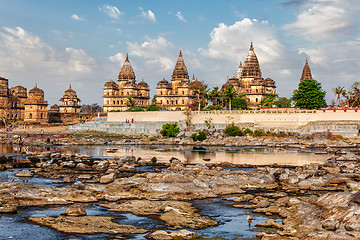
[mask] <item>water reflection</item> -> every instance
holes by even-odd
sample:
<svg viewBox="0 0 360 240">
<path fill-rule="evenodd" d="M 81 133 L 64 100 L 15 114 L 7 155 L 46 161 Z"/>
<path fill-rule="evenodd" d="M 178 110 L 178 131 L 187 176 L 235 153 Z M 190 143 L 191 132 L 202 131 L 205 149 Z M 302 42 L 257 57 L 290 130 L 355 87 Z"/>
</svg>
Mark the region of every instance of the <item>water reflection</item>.
<svg viewBox="0 0 360 240">
<path fill-rule="evenodd" d="M 316 154 L 313 152 L 301 152 L 296 149 L 269 148 L 261 147 L 244 148 L 238 147 L 203 147 L 181 146 L 110 146 L 106 145 L 92 146 L 62 146 L 40 147 L 31 146 L 27 147 L 16 145 L 2 144 L 0 147 L 0 155 L 6 155 L 19 154 L 26 151 L 36 153 L 47 151 L 58 152 L 64 155 L 71 155 L 75 154 L 88 155 L 97 158 L 110 158 L 119 157 L 127 155 L 134 155 L 136 158 L 141 157 L 142 160 L 148 161 L 155 156 L 159 162 L 168 162 L 173 156 L 188 164 L 201 163 L 215 163 L 226 162 L 234 164 L 267 165 L 272 164 L 301 165 L 311 163 L 322 163 L 333 155 L 327 154 Z"/>
</svg>

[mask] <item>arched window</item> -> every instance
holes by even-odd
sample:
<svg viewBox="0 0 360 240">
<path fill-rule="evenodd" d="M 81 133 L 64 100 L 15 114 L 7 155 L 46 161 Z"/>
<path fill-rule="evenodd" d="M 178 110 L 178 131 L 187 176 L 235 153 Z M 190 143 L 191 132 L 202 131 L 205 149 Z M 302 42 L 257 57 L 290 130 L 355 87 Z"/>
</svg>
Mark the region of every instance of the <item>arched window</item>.
<svg viewBox="0 0 360 240">
<path fill-rule="evenodd" d="M 121 104 L 123 104 L 123 100 L 121 100 Z"/>
<path fill-rule="evenodd" d="M 258 93 L 258 89 L 256 89 L 256 93 Z"/>
<path fill-rule="evenodd" d="M 40 119 L 44 118 L 43 117 L 43 113 L 40 114 Z"/>
<path fill-rule="evenodd" d="M 256 102 L 258 102 L 258 98 L 256 98 Z"/>
<path fill-rule="evenodd" d="M 182 91 L 182 94 L 185 95 L 185 93 L 186 92 Z"/>
<path fill-rule="evenodd" d="M 117 104 L 119 104 L 119 101 L 117 101 Z"/>
<path fill-rule="evenodd" d="M 160 100 L 160 104 L 162 104 L 162 100 Z"/>
<path fill-rule="evenodd" d="M 169 104 L 169 100 L 167 100 L 167 104 Z"/>
<path fill-rule="evenodd" d="M 184 104 L 184 100 L 182 100 L 182 104 Z"/>
<path fill-rule="evenodd" d="M 32 119 L 32 113 L 30 113 L 29 116 L 30 119 Z"/>
<path fill-rule="evenodd" d="M 178 100 L 176 100 L 176 104 L 178 104 Z"/>
<path fill-rule="evenodd" d="M 160 95 L 163 95 L 163 92 L 161 90 Z"/>
</svg>

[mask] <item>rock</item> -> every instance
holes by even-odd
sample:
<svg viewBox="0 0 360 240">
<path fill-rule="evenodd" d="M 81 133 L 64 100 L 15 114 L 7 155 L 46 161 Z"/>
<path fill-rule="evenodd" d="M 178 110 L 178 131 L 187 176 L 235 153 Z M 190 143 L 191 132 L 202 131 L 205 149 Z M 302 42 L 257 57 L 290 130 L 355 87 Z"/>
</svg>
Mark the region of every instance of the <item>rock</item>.
<svg viewBox="0 0 360 240">
<path fill-rule="evenodd" d="M 124 156 L 120 157 L 119 162 L 124 163 L 135 164 L 136 160 L 136 157 L 134 156 L 126 155 L 128 156 Z"/>
<path fill-rule="evenodd" d="M 93 168 L 99 170 L 104 170 L 108 168 L 109 164 L 109 162 L 105 160 L 102 161 L 95 165 L 93 165 Z"/>
<path fill-rule="evenodd" d="M 14 175 L 17 177 L 33 177 L 34 174 L 30 171 L 30 170 L 27 169 L 23 170 L 19 172 L 16 174 Z"/>
<path fill-rule="evenodd" d="M 123 225 L 113 222 L 117 217 L 105 216 L 80 216 L 76 217 L 72 216 L 60 216 L 56 218 L 54 217 L 32 217 L 28 218 L 28 220 L 37 224 L 44 226 L 50 227 L 58 231 L 63 232 L 70 234 L 97 234 L 101 233 L 114 234 L 142 234 L 147 232 L 147 230 L 137 227 L 130 225 Z"/>
<path fill-rule="evenodd" d="M 86 211 L 84 206 L 81 204 L 73 204 L 62 213 L 61 214 L 61 215 L 72 216 L 84 216 L 86 215 Z"/>
<path fill-rule="evenodd" d="M 173 240 L 173 237 L 165 231 L 163 230 L 158 230 L 149 234 L 145 235 L 146 238 L 156 240 Z"/>
<path fill-rule="evenodd" d="M 51 153 L 49 152 L 42 152 L 37 156 L 40 158 L 49 158 L 51 155 Z"/>
<path fill-rule="evenodd" d="M 1 205 L 0 208 L 0 213 L 17 213 L 17 206 L 13 205 Z"/>
<path fill-rule="evenodd" d="M 116 174 L 114 173 L 110 173 L 110 174 L 102 176 L 100 179 L 100 183 L 106 184 L 104 183 L 109 183 L 113 182 L 116 178 Z"/>
<path fill-rule="evenodd" d="M 323 221 L 322 226 L 325 230 L 331 231 L 335 231 L 339 226 L 339 222 L 333 219 L 327 219 Z"/>
<path fill-rule="evenodd" d="M 181 231 L 177 231 L 170 233 L 170 236 L 174 239 L 182 239 L 186 240 L 197 239 L 201 237 L 197 234 L 193 232 L 191 232 L 187 230 L 179 230 Z"/>
<path fill-rule="evenodd" d="M 236 202 L 248 202 L 253 199 L 254 199 L 254 195 L 250 194 L 244 194 L 246 195 L 242 195 L 234 199 L 228 199 L 233 201 Z"/>
<path fill-rule="evenodd" d="M 281 224 L 276 222 L 274 219 L 268 219 L 267 221 L 259 224 L 254 225 L 256 226 L 265 227 L 276 228 L 282 230 L 284 229 L 284 225 Z"/>
<path fill-rule="evenodd" d="M 90 166 L 83 163 L 78 163 L 76 166 L 77 169 L 82 170 L 89 170 L 92 168 Z"/>
<path fill-rule="evenodd" d="M 61 154 L 59 153 L 54 153 L 50 155 L 50 158 L 61 158 Z"/>
<path fill-rule="evenodd" d="M 351 192 L 358 192 L 360 189 L 360 183 L 358 182 L 350 181 L 346 183 L 346 185 L 349 189 Z"/>
</svg>

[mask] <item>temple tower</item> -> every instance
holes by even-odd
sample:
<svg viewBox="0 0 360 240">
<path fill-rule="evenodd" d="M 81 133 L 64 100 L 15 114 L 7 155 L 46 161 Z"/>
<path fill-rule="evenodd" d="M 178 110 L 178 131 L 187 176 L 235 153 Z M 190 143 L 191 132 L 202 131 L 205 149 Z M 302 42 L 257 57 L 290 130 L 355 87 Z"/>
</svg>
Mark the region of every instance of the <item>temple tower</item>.
<svg viewBox="0 0 360 240">
<path fill-rule="evenodd" d="M 76 91 L 74 91 L 71 87 L 71 83 L 69 89 L 65 91 L 63 96 L 60 100 L 60 105 L 59 107 L 60 113 L 80 113 L 81 103 L 80 99 L 77 96 Z"/>
<path fill-rule="evenodd" d="M 302 75 L 300 79 L 300 82 L 306 79 L 311 80 L 313 80 L 311 72 L 307 59 L 306 58 L 306 62 L 305 65 L 303 69 Z"/>
<path fill-rule="evenodd" d="M 44 92 L 36 86 L 32 89 L 29 92 L 27 102 L 26 100 L 24 104 L 25 108 L 25 114 L 24 121 L 27 122 L 47 122 L 48 120 L 48 109 L 47 111 L 48 102 L 44 100 Z"/>
</svg>

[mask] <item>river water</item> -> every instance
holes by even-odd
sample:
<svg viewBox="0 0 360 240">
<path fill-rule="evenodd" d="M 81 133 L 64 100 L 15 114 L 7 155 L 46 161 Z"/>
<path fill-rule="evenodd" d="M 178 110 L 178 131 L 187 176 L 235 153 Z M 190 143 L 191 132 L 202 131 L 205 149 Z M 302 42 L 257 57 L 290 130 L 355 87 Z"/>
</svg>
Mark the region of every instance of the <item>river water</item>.
<svg viewBox="0 0 360 240">
<path fill-rule="evenodd" d="M 154 146 L 150 147 L 128 146 L 78 146 L 66 147 L 62 146 L 46 147 L 22 147 L 15 145 L 0 145 L 0 155 L 21 157 L 20 153 L 26 151 L 37 153 L 45 151 L 60 152 L 64 155 L 70 155 L 74 154 L 89 155 L 98 158 L 112 158 L 116 156 L 133 155 L 144 160 L 149 160 L 155 156 L 159 162 L 168 162 L 171 157 L 175 157 L 188 164 L 201 163 L 214 163 L 227 162 L 237 164 L 264 165 L 273 163 L 291 165 L 300 165 L 313 162 L 323 162 L 331 156 L 327 154 L 320 154 L 299 152 L 298 149 L 290 149 L 255 147 L 245 148 L 211 147 L 201 148 L 170 146 Z M 201 235 L 203 239 L 252 239 L 258 231 L 272 231 L 272 229 L 255 228 L 255 224 L 266 221 L 269 217 L 257 214 L 252 214 L 254 219 L 250 227 L 245 216 L 251 214 L 251 210 L 231 207 L 235 203 L 228 199 L 217 198 L 193 201 L 191 202 L 199 209 L 201 214 L 211 217 L 219 222 L 219 226 L 198 230 L 188 229 Z M 64 211 L 67 207 L 38 207 L 34 208 L 19 209 L 18 214 L 0 214 L 0 239 L 66 239 L 70 238 L 91 239 L 111 239 L 109 235 L 105 234 L 89 235 L 73 235 L 62 233 L 52 229 L 27 222 L 26 218 L 44 216 L 57 216 Z M 115 221 L 121 224 L 132 224 L 150 230 L 161 229 L 166 230 L 164 223 L 152 217 L 137 216 L 130 213 L 126 214 L 111 212 L 97 205 L 86 207 L 87 215 L 115 216 L 120 217 Z M 0 182 L 20 182 L 25 180 L 13 176 L 22 169 L 16 169 L 9 171 L 0 172 Z M 63 186 L 58 184 L 53 184 L 51 179 L 47 179 L 36 175 L 27 181 L 32 184 L 47 186 Z M 129 239 L 144 239 L 144 234 L 129 236 Z M 281 222 L 280 218 L 275 220 Z"/>
</svg>

